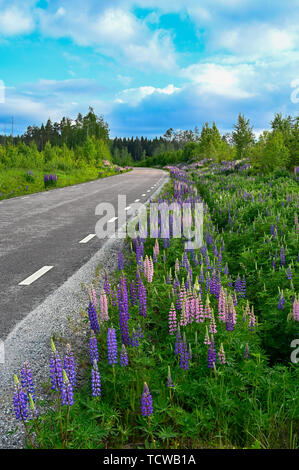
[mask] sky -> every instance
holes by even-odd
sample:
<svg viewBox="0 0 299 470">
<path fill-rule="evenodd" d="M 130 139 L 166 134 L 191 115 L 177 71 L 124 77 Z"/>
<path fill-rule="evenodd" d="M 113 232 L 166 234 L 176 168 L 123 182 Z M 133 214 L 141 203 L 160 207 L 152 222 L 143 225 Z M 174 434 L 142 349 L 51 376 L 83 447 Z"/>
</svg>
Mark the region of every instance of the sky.
<svg viewBox="0 0 299 470">
<path fill-rule="evenodd" d="M 39 0 L 0 0 L 0 133 L 10 133 L 12 116 L 14 120 L 14 134 L 22 133 L 28 125 L 38 125 L 50 118 L 53 122 L 65 116 L 75 118 L 80 111 L 84 115 L 90 106 L 108 122 L 111 136 L 162 136 L 167 129 L 191 129 L 214 120 L 222 132 L 230 132 L 240 112 L 250 119 L 257 133 L 267 128 L 275 112 L 298 116 L 299 88 L 299 15 L 298 0 L 133 0 Z"/>
</svg>

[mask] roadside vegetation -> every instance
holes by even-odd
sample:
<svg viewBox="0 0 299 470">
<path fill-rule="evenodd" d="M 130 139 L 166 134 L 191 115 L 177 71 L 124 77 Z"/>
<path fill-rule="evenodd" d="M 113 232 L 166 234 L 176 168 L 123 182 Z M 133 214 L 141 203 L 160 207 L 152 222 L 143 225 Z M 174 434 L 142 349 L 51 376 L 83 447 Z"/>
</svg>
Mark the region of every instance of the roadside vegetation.
<svg viewBox="0 0 299 470">
<path fill-rule="evenodd" d="M 36 127 L 29 127 L 24 135 L 16 138 L 0 136 L 0 200 L 50 189 L 84 182 L 116 174 L 128 169 L 113 164 L 110 150 L 108 126 L 101 117 L 96 116 L 91 107 L 88 114 L 84 118 L 80 115 L 75 122 L 65 118 L 60 122 L 53 125 L 49 120 L 46 126 Z"/>
<path fill-rule="evenodd" d="M 14 406 L 18 422 L 26 426 L 28 447 L 51 448 L 290 448 L 299 448 L 299 431 L 298 352 L 292 343 L 299 335 L 298 180 L 287 171 L 268 172 L 264 176 L 254 170 L 248 162 L 206 162 L 203 169 L 191 165 L 181 169 L 170 166 L 171 181 L 159 198 L 159 202 L 204 202 L 204 242 L 203 247 L 186 251 L 184 238 L 173 238 L 173 220 L 170 215 L 170 236 L 166 238 L 128 240 L 126 253 L 119 252 L 117 269 L 111 277 L 106 276 L 103 288 L 91 284 L 86 293 L 86 311 L 81 324 L 89 330 L 86 340 L 86 351 L 73 353 L 71 346 L 54 339 L 49 347 L 49 381 L 44 386 L 44 397 L 35 396 L 34 372 L 27 363 L 15 378 Z"/>
</svg>

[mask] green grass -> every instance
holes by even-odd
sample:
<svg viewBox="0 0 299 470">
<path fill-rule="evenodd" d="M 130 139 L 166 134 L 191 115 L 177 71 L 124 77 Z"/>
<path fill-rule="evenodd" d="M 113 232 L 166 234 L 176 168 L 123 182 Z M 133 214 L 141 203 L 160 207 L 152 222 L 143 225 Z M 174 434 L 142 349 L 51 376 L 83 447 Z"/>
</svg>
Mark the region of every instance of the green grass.
<svg viewBox="0 0 299 470">
<path fill-rule="evenodd" d="M 44 181 L 44 174 L 49 174 L 49 171 L 35 170 L 31 170 L 32 174 L 28 175 L 26 173 L 30 170 L 18 168 L 0 170 L 0 200 L 16 197 L 43 191 L 57 187 L 58 188 L 69 186 L 117 174 L 114 169 L 101 169 L 94 167 L 85 167 L 87 168 L 74 169 L 67 171 L 52 171 L 51 173 L 58 175 L 58 183 L 50 188 L 45 188 Z"/>
</svg>

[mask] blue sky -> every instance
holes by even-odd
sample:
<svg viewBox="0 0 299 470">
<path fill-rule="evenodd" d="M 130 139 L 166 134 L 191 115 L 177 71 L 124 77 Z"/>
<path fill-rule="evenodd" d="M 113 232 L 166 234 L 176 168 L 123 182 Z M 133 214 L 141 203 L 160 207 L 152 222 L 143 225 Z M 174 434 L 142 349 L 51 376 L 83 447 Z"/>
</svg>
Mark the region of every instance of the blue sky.
<svg viewBox="0 0 299 470">
<path fill-rule="evenodd" d="M 146 135 L 150 137 L 163 134 L 167 128 L 182 129 L 200 127 L 206 122 L 215 121 L 222 132 L 230 131 L 240 111 L 250 118 L 257 132 L 267 128 L 275 112 L 298 115 L 298 104 L 291 100 L 291 94 L 299 85 L 298 25 L 299 21 L 298 1 L 294 0 L 192 0 L 102 0 L 22 1 L 18 0 L 0 1 L 0 77 L 5 87 L 5 93 L 0 93 L 0 132 L 10 132 L 12 115 L 14 116 L 15 132 L 23 132 L 27 125 L 39 125 L 50 117 L 54 121 L 65 115 L 75 118 L 78 112 L 86 113 L 90 105 L 109 122 L 111 137 L 118 136 Z"/>
</svg>

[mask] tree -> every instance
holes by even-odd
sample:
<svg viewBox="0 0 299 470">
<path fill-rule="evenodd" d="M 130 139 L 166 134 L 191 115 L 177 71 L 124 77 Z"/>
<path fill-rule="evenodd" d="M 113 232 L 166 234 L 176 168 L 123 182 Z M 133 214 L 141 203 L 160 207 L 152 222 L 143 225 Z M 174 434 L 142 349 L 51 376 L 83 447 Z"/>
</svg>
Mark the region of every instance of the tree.
<svg viewBox="0 0 299 470">
<path fill-rule="evenodd" d="M 274 170 L 281 168 L 285 168 L 288 166 L 289 156 L 289 152 L 288 148 L 284 145 L 284 138 L 282 132 L 278 130 L 271 132 L 265 131 L 260 137 L 258 142 L 255 146 L 250 149 L 250 160 L 253 166 L 259 170 L 264 173 L 268 173 Z"/>
<path fill-rule="evenodd" d="M 250 119 L 245 120 L 245 116 L 240 113 L 239 112 L 238 121 L 234 126 L 235 131 L 232 132 L 232 138 L 233 142 L 236 146 L 237 159 L 241 159 L 244 158 L 248 149 L 254 142 L 253 126 L 250 128 Z"/>
</svg>

